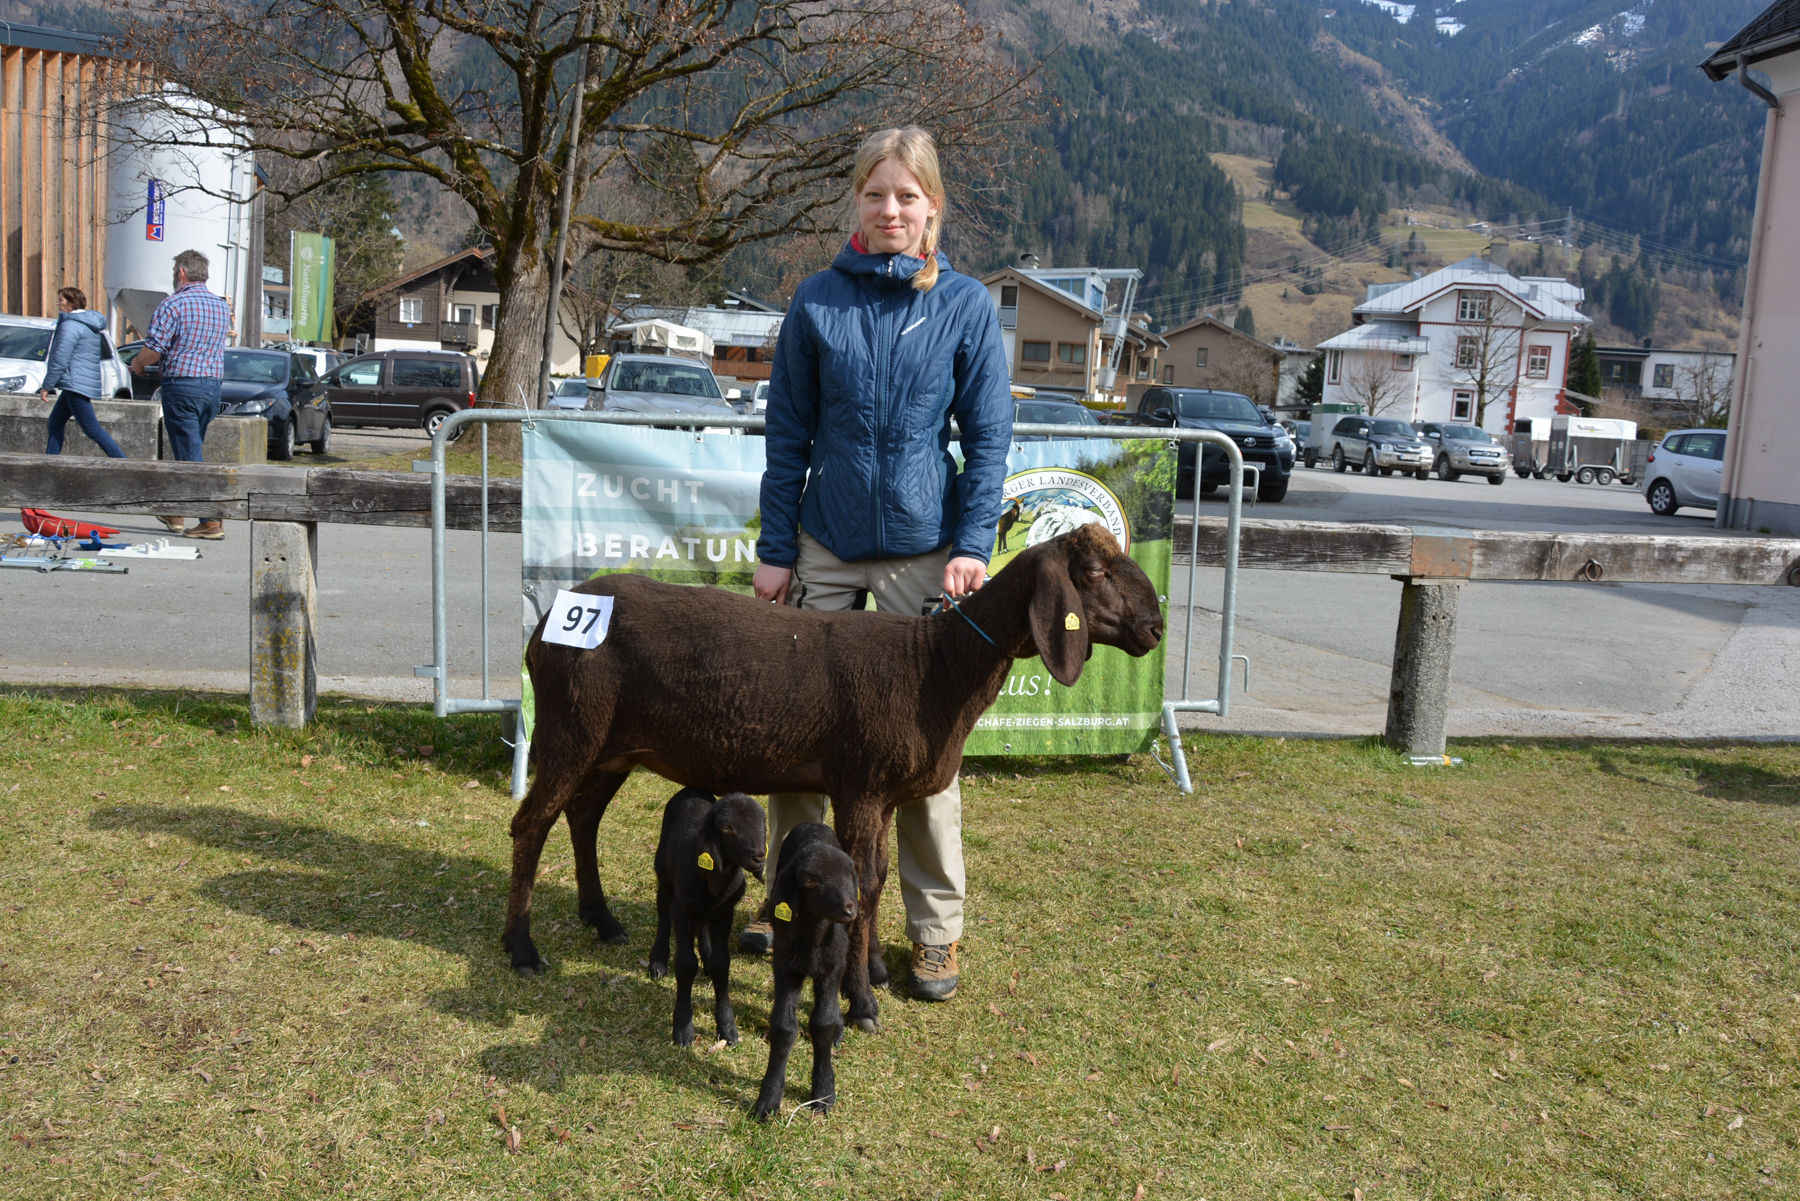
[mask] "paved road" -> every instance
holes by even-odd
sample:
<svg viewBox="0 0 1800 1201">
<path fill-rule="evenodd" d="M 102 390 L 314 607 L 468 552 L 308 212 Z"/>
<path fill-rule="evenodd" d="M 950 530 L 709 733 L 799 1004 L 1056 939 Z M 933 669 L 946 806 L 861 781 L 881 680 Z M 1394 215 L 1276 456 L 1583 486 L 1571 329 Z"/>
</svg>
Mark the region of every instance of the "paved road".
<svg viewBox="0 0 1800 1201">
<path fill-rule="evenodd" d="M 1800 702 L 1789 685 L 1800 667 L 1800 589 L 1488 583 L 1463 588 L 1453 681 L 1450 735 L 1793 738 L 1800 735 Z M 226 542 L 206 545 L 200 562 L 140 561 L 127 576 L 0 571 L 0 681 L 114 683 L 243 690 L 248 686 L 247 526 L 228 522 Z M 1383 577 L 1246 570 L 1240 581 L 1237 651 L 1250 656 L 1249 692 L 1235 691 L 1227 718 L 1192 715 L 1196 729 L 1312 735 L 1374 735 L 1383 729 L 1400 585 Z M 411 670 L 431 658 L 428 531 L 324 525 L 320 528 L 320 689 L 381 698 L 427 699 L 430 689 Z M 1635 490 L 1509 478 L 1505 486 L 1343 474 L 1300 470 L 1285 503 L 1246 510 L 1257 517 L 1502 529 L 1715 534 L 1709 513 L 1656 519 Z M 480 562 L 474 534 L 450 537 L 453 670 L 462 695 L 479 688 Z M 1214 691 L 1220 572 L 1202 570 L 1190 695 L 1211 696 Z M 519 621 L 518 538 L 498 537 L 491 551 L 487 607 L 498 631 Z M 406 431 L 338 431 L 334 451 L 347 458 L 425 448 L 423 437 Z M 496 695 L 517 695 L 516 659 L 501 640 L 492 667 Z M 133 537 L 152 538 L 160 531 L 147 519 L 115 519 Z M 1170 658 L 1170 696 L 1181 691 L 1182 658 L 1177 647 Z M 1185 570 L 1177 570 L 1177 602 L 1184 597 Z"/>
</svg>

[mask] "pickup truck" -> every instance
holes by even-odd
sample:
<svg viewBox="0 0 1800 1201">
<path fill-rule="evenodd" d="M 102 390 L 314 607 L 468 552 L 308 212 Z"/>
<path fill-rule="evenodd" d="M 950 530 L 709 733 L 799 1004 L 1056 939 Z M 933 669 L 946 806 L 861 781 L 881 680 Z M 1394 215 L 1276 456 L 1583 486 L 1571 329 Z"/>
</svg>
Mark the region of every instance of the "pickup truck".
<svg viewBox="0 0 1800 1201">
<path fill-rule="evenodd" d="M 1246 395 L 1226 391 L 1158 386 L 1146 389 L 1132 410 L 1107 416 L 1110 424 L 1213 430 L 1227 434 L 1237 443 L 1245 463 L 1257 467 L 1257 500 L 1277 503 L 1286 497 L 1296 454 L 1295 443 L 1280 425 L 1270 422 Z M 1210 494 L 1229 481 L 1229 459 L 1221 449 L 1207 446 L 1196 471 L 1195 443 L 1181 443 L 1178 453 L 1177 497 L 1191 498 L 1197 481 L 1201 494 Z"/>
<path fill-rule="evenodd" d="M 1387 476 L 1397 470 L 1415 475 L 1420 479 L 1428 478 L 1433 462 L 1432 452 L 1407 421 L 1361 415 L 1341 417 L 1324 437 L 1318 449 L 1320 456 L 1329 459 L 1335 471 L 1355 470 Z"/>
</svg>

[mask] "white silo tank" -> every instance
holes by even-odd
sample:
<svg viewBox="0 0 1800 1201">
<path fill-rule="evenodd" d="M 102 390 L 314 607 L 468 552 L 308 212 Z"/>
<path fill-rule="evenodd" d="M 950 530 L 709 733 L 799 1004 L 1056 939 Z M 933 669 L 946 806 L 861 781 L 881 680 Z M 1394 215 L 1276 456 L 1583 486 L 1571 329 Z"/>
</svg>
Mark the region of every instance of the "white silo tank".
<svg viewBox="0 0 1800 1201">
<path fill-rule="evenodd" d="M 106 246 L 105 285 L 114 308 L 141 337 L 157 304 L 171 292 L 174 255 L 185 250 L 198 250 L 209 259 L 209 288 L 232 302 L 233 332 L 244 328 L 245 303 L 260 304 L 261 282 L 247 287 L 256 182 L 253 157 L 215 109 L 171 84 L 164 91 L 115 102 L 109 119 L 109 221 Z"/>
</svg>

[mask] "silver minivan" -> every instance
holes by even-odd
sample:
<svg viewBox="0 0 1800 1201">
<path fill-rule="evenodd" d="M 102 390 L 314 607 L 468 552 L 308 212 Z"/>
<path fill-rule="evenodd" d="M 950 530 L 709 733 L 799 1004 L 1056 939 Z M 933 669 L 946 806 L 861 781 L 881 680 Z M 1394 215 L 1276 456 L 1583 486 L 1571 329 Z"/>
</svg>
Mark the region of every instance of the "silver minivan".
<svg viewBox="0 0 1800 1201">
<path fill-rule="evenodd" d="M 1649 452 L 1644 473 L 1644 494 L 1652 512 L 1660 516 L 1671 516 L 1682 506 L 1717 509 L 1727 432 L 1719 429 L 1685 429 L 1670 432 Z"/>
</svg>

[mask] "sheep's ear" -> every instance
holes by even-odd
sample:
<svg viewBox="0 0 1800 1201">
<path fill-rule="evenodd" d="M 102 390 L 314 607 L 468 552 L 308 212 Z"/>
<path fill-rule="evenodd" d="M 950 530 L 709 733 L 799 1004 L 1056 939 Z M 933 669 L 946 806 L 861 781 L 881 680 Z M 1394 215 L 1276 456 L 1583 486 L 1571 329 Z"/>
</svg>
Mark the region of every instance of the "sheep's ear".
<svg viewBox="0 0 1800 1201">
<path fill-rule="evenodd" d="M 1083 602 L 1069 574 L 1068 556 L 1065 552 L 1044 554 L 1039 560 L 1037 586 L 1028 609 L 1029 626 L 1040 656 L 1054 679 L 1065 687 L 1073 684 L 1079 679 L 1090 650 L 1089 635 Z"/>
</svg>

